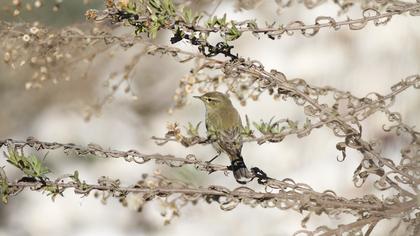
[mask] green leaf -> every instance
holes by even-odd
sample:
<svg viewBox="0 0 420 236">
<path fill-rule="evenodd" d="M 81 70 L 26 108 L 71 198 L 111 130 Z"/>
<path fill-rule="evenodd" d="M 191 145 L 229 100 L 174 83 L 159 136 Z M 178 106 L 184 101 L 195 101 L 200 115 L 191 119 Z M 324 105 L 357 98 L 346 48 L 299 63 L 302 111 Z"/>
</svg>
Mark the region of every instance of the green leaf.
<svg viewBox="0 0 420 236">
<path fill-rule="evenodd" d="M 217 18 L 215 17 L 211 18 L 209 18 L 206 23 L 207 26 L 210 27 L 214 27 L 217 21 Z"/>
<path fill-rule="evenodd" d="M 288 119 L 287 122 L 289 126 L 290 129 L 295 130 L 298 128 L 298 122 L 294 122 L 294 121 Z"/>
<path fill-rule="evenodd" d="M 21 168 L 20 167 L 19 161 L 21 160 L 19 156 L 17 154 L 13 149 L 8 149 L 8 153 L 7 158 L 9 159 L 6 161 L 13 165 L 17 167 L 17 168 Z"/>
<path fill-rule="evenodd" d="M 17 153 L 18 152 L 14 150 L 10 148 L 9 147 L 7 158 L 9 159 L 6 161 L 19 169 L 23 170 L 27 168 L 26 163 L 23 159 L 23 156 L 21 156 Z"/>
<path fill-rule="evenodd" d="M 247 27 L 252 30 L 254 30 L 258 28 L 257 24 L 255 20 L 254 20 L 247 22 Z"/>
<path fill-rule="evenodd" d="M 252 137 L 254 136 L 253 134 L 253 130 L 251 129 L 250 124 L 249 118 L 246 114 L 245 118 L 246 120 L 246 125 L 243 127 L 242 132 L 243 135 L 248 137 Z"/>
<path fill-rule="evenodd" d="M 183 11 L 183 18 L 186 23 L 191 24 L 193 20 L 193 14 L 191 9 L 189 8 L 184 8 Z"/>
<path fill-rule="evenodd" d="M 174 15 L 176 13 L 174 5 L 172 1 L 173 0 L 163 0 L 162 5 L 163 10 L 169 15 Z"/>
<path fill-rule="evenodd" d="M 160 1 L 158 0 L 149 0 L 149 3 L 151 7 L 158 11 L 160 11 L 161 7 Z"/>
<path fill-rule="evenodd" d="M 63 196 L 64 196 L 62 192 L 61 192 L 59 187 L 56 185 L 47 185 L 41 188 L 43 189 L 43 190 L 47 192 L 47 196 L 51 196 L 52 201 L 55 201 L 55 199 L 58 195 Z"/>
<path fill-rule="evenodd" d="M 227 20 L 226 13 L 225 15 L 224 13 L 223 18 L 217 19 L 215 16 L 216 22 L 219 26 L 223 27 L 227 25 L 226 18 Z"/>
<path fill-rule="evenodd" d="M 124 10 L 129 13 L 133 14 L 137 14 L 137 8 L 136 3 L 132 3 L 130 2 L 126 7 Z"/>
<path fill-rule="evenodd" d="M 303 126 L 304 129 L 306 129 L 310 127 L 311 125 L 311 120 L 308 118 L 306 118 L 306 120 Z"/>
<path fill-rule="evenodd" d="M 75 172 L 74 170 L 74 174 L 69 177 L 74 181 L 78 183 L 80 183 L 79 174 L 80 173 L 76 170 Z"/>
<path fill-rule="evenodd" d="M 233 21 L 232 23 L 232 27 L 226 32 L 226 40 L 228 41 L 232 41 L 238 39 L 241 35 L 241 33 L 235 25 Z"/>
<path fill-rule="evenodd" d="M 12 149 L 8 149 L 7 162 L 8 162 L 19 169 L 25 174 L 28 176 L 38 178 L 44 178 L 46 174 L 50 173 L 50 171 L 47 167 L 43 166 L 42 162 L 34 155 L 31 155 L 27 157 L 23 155 L 20 155 L 17 151 Z"/>
<path fill-rule="evenodd" d="M 158 16 L 154 15 L 153 16 L 152 14 L 151 19 L 154 23 L 158 22 Z"/>
<path fill-rule="evenodd" d="M 285 128 L 286 127 L 280 127 L 280 122 L 278 121 L 274 121 L 274 118 L 276 117 L 272 117 L 268 122 L 264 122 L 262 119 L 260 122 L 260 124 L 254 122 L 253 124 L 257 129 L 259 131 L 263 134 L 278 134 L 282 132 Z"/>
<path fill-rule="evenodd" d="M 199 136 L 198 130 L 201 123 L 202 122 L 198 122 L 198 124 L 194 126 L 191 122 L 188 122 L 187 133 L 188 135 L 193 136 Z"/>
<path fill-rule="evenodd" d="M 149 36 L 151 39 L 155 39 L 157 37 L 157 33 L 160 27 L 160 24 L 156 22 L 155 21 L 149 29 L 149 33 L 148 31 Z"/>
<path fill-rule="evenodd" d="M 256 20 L 252 20 L 252 21 L 247 22 L 247 28 L 251 31 L 253 36 L 258 38 L 258 39 L 260 38 L 258 33 L 257 33 L 254 31 L 258 29 L 258 24 L 257 26 Z"/>
</svg>

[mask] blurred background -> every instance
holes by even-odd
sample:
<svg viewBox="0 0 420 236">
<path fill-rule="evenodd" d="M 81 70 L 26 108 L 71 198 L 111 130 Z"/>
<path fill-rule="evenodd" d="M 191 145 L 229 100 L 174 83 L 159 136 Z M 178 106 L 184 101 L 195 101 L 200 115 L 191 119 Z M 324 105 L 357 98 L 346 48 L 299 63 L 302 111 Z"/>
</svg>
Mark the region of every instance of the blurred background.
<svg viewBox="0 0 420 236">
<path fill-rule="evenodd" d="M 180 79 L 192 68 L 193 63 L 180 64 L 168 56 L 143 56 L 135 66 L 128 84 L 130 92 L 118 91 L 112 95 L 112 86 L 118 79 L 110 79 L 109 74 L 120 71 L 139 50 L 138 46 L 125 50 L 118 48 L 98 56 L 88 69 L 87 77 L 83 72 L 87 68 L 81 63 L 72 67 L 72 78 L 55 83 L 44 83 L 40 89 L 25 89 L 33 73 L 30 68 L 13 70 L 5 62 L 0 62 L 0 138 L 25 139 L 31 135 L 42 141 L 71 142 L 83 145 L 94 143 L 117 150 L 136 149 L 143 153 L 158 153 L 182 156 L 191 153 L 206 161 L 216 154 L 211 146 L 197 146 L 186 148 L 176 143 L 159 146 L 149 137 L 165 135 L 167 122 L 178 122 L 181 126 L 204 120 L 204 105 L 191 98 L 184 107 L 169 114 L 168 110 L 173 104 L 173 95 Z M 188 205 L 181 210 L 180 216 L 166 226 L 161 215 L 162 206 L 157 201 L 147 204 L 140 213 L 122 206 L 113 198 L 104 205 L 92 196 L 81 198 L 68 191 L 53 202 L 46 196 L 38 192 L 26 191 L 10 200 L 9 204 L 0 206 L 0 236 L 13 235 L 111 235 L 289 235 L 301 228 L 302 215 L 292 210 L 287 211 L 241 206 L 227 212 L 220 210 L 218 205 L 201 202 L 194 206 Z M 389 93 L 391 86 L 406 77 L 420 72 L 420 31 L 418 18 L 405 15 L 393 17 L 386 26 L 375 27 L 370 23 L 360 31 L 324 29 L 314 37 L 307 38 L 298 34 L 291 36 L 284 35 L 280 40 L 258 39 L 247 33 L 234 43 L 234 52 L 244 57 L 259 60 L 266 68 L 279 70 L 289 78 L 303 78 L 311 85 L 335 87 L 361 97 L 373 91 L 383 94 Z M 345 162 L 337 162 L 336 157 L 340 155 L 335 146 L 340 140 L 328 129 L 322 128 L 301 139 L 290 135 L 281 143 L 258 145 L 250 142 L 244 145 L 243 153 L 248 166 L 257 166 L 276 179 L 291 178 L 297 182 L 306 183 L 319 192 L 330 188 L 343 197 L 360 197 L 367 193 L 375 193 L 368 183 L 359 189 L 354 188 L 352 180 L 353 173 L 361 158 L 359 153 L 349 151 Z M 150 162 L 145 165 L 137 165 L 118 160 L 67 158 L 60 151 L 48 153 L 46 162 L 55 176 L 79 170 L 81 178 L 94 183 L 97 178 L 104 175 L 121 180 L 123 185 L 131 185 L 141 178 L 142 173 L 150 173 L 158 169 L 168 177 L 186 180 L 198 186 L 223 185 L 232 188 L 239 187 L 232 176 L 226 177 L 221 173 L 206 174 L 188 167 L 168 169 Z M 296 19 L 312 25 L 317 16 L 323 15 L 340 19 L 359 18 L 361 14 L 358 5 L 337 17 L 339 7 L 329 1 L 311 10 L 298 3 L 278 11 L 277 1 L 257 1 L 254 10 L 239 9 L 238 4 L 247 1 L 196 1 L 193 7 L 222 16 L 225 12 L 229 18 L 237 20 L 255 18 L 261 23 L 277 21 L 287 23 Z M 14 16 L 14 1 L 0 0 L 0 20 L 11 22 L 35 22 L 53 28 L 86 25 L 84 14 L 90 8 L 102 9 L 102 1 L 63 0 L 58 10 L 55 1 L 43 1 L 43 7 L 25 10 Z M 274 116 L 279 119 L 305 120 L 303 109 L 290 101 L 274 101 L 266 94 L 258 101 L 242 106 L 234 99 L 234 104 L 243 118 L 247 115 L 252 121 L 267 120 Z M 380 131 L 386 117 L 378 114 L 364 121 L 364 134 L 368 140 L 377 140 L 383 143 L 383 154 L 388 157 L 398 156 L 405 140 Z M 392 110 L 400 112 L 406 124 L 419 127 L 420 93 L 410 89 L 397 97 Z M 314 216 L 306 226 L 311 229 L 323 224 L 330 226 L 350 220 Z M 395 225 L 384 222 L 376 227 L 373 235 L 382 235 Z M 100 101 L 105 101 L 104 106 L 87 120 L 85 112 Z M 19 176 L 18 172 L 1 158 L 0 166 L 5 166 L 10 178 Z M 157 42 L 168 44 L 169 36 L 163 33 L 158 36 Z M 221 157 L 215 163 L 228 165 L 227 157 Z M 0 47 L 0 55 L 4 55 L 8 49 Z M 25 1 L 35 6 L 37 1 Z M 205 133 L 203 125 L 199 132 Z M 402 231 L 395 235 L 405 235 Z"/>
</svg>

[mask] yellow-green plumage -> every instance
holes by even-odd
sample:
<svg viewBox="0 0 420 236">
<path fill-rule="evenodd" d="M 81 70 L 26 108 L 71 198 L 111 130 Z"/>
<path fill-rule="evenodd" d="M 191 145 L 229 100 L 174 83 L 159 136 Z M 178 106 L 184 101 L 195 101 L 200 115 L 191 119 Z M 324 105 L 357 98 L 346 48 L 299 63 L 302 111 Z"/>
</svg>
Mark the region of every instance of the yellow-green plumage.
<svg viewBox="0 0 420 236">
<path fill-rule="evenodd" d="M 217 140 L 212 144 L 218 152 L 225 152 L 229 157 L 232 164 L 231 166 L 236 180 L 240 183 L 245 183 L 244 179 L 248 179 L 252 176 L 245 165 L 241 154 L 242 144 L 241 132 L 242 130 L 242 124 L 240 116 L 237 110 L 233 106 L 229 98 L 221 92 L 210 92 L 196 98 L 198 98 L 204 102 L 206 109 L 206 117 L 205 124 L 206 122 L 207 133 L 212 139 Z"/>
</svg>

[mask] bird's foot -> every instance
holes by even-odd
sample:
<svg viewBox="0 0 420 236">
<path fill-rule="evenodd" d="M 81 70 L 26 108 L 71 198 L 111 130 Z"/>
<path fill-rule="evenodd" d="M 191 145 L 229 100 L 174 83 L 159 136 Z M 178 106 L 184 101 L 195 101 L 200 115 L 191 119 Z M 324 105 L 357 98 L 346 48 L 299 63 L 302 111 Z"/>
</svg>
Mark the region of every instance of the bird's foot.
<svg viewBox="0 0 420 236">
<path fill-rule="evenodd" d="M 208 161 L 205 162 L 209 164 L 221 155 L 221 152 L 217 152 L 217 153 L 213 158 Z"/>
<path fill-rule="evenodd" d="M 203 163 L 207 164 L 205 166 L 205 168 L 208 173 L 209 174 L 210 174 L 216 171 L 211 165 L 210 161 L 206 161 Z"/>
<path fill-rule="evenodd" d="M 272 178 L 268 177 L 266 173 L 257 167 L 252 167 L 251 170 L 253 176 L 252 179 L 257 178 L 258 183 L 263 184 L 267 183 L 269 179 L 271 179 Z"/>
</svg>

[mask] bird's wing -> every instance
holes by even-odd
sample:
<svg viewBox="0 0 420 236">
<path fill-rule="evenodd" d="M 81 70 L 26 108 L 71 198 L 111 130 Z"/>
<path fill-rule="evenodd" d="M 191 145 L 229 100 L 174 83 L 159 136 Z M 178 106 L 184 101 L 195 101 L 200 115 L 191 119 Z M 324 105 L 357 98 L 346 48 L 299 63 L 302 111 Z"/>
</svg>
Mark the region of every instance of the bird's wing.
<svg viewBox="0 0 420 236">
<path fill-rule="evenodd" d="M 224 130 L 218 134 L 218 143 L 221 148 L 232 158 L 233 157 L 239 157 L 241 154 L 242 144 L 241 131 L 240 127 L 234 127 L 230 129 Z"/>
</svg>

